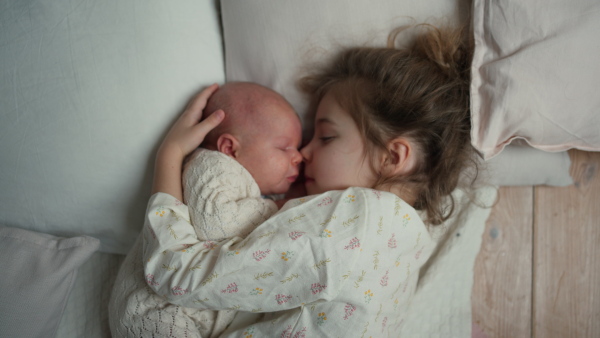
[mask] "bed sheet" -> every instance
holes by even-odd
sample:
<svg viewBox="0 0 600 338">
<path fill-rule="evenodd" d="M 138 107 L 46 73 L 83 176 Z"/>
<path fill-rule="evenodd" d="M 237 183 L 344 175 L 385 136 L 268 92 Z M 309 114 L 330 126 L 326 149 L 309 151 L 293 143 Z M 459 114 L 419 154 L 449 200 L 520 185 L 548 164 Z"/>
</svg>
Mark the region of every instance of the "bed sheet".
<svg viewBox="0 0 600 338">
<path fill-rule="evenodd" d="M 98 338 L 111 337 L 108 320 L 108 304 L 113 285 L 119 268 L 125 257 L 124 255 L 96 252 L 79 270 L 65 309 L 56 337 L 65 338 L 77 337 Z"/>
</svg>

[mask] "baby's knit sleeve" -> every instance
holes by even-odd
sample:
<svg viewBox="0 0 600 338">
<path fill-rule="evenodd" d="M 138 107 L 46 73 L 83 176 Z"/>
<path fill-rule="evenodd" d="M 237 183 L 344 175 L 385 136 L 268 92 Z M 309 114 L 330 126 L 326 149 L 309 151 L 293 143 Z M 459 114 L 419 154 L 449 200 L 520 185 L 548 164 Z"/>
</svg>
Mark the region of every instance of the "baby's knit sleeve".
<svg viewBox="0 0 600 338">
<path fill-rule="evenodd" d="M 189 207 L 190 219 L 199 239 L 217 241 L 237 236 L 244 237 L 278 210 L 275 204 L 272 200 L 262 198 L 257 184 L 248 171 L 236 161 L 219 152 L 201 149 L 193 153 L 184 168 L 182 179 L 184 202 Z"/>
</svg>

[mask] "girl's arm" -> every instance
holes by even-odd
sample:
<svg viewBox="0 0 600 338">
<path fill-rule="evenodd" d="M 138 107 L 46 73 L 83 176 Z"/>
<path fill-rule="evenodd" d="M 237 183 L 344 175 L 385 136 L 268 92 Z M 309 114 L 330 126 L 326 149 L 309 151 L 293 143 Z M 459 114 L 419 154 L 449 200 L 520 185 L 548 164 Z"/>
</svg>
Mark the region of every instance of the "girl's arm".
<svg viewBox="0 0 600 338">
<path fill-rule="evenodd" d="M 209 97 L 218 89 L 218 85 L 214 84 L 205 89 L 192 99 L 180 117 L 171 128 L 158 150 L 155 166 L 155 170 L 152 193 L 162 192 L 170 195 L 182 202 L 183 196 L 181 183 L 182 165 L 184 158 L 200 145 L 210 130 L 214 129 L 223 119 L 225 113 L 221 110 L 217 110 L 202 121 L 202 112 L 205 107 Z"/>
<path fill-rule="evenodd" d="M 349 204 L 344 199 L 346 195 L 364 196 L 363 192 L 351 190 L 332 192 L 291 201 L 278 213 L 262 224 L 243 240 L 239 237 L 216 242 L 199 240 L 189 222 L 187 206 L 182 204 L 171 196 L 160 193 L 153 195 L 148 206 L 146 222 L 144 229 L 144 261 L 146 281 L 151 289 L 174 304 L 201 309 L 225 309 L 275 311 L 288 309 L 316 301 L 334 299 L 347 279 L 343 276 L 353 270 L 360 251 L 360 242 L 365 239 L 366 226 L 346 226 L 336 220 L 351 219 L 358 214 L 365 223 L 372 223 L 380 220 L 371 220 L 365 203 Z"/>
</svg>

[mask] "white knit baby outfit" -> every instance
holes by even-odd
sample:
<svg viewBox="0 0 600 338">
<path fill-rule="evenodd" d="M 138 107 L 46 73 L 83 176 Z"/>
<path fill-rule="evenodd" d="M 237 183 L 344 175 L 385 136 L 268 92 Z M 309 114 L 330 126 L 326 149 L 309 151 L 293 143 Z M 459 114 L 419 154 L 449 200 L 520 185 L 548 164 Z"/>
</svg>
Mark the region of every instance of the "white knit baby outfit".
<svg viewBox="0 0 600 338">
<path fill-rule="evenodd" d="M 274 201 L 262 198 L 258 185 L 249 172 L 235 160 L 223 153 L 203 149 L 199 149 L 191 155 L 189 161 L 184 165 L 183 180 L 184 202 L 190 209 L 190 219 L 200 240 L 218 241 L 237 236 L 244 237 L 277 211 Z"/>
<path fill-rule="evenodd" d="M 277 208 L 274 202 L 261 197 L 259 188 L 249 172 L 235 160 L 219 152 L 199 149 L 189 156 L 182 175 L 184 199 L 189 208 L 190 219 L 198 238 L 204 241 L 217 241 L 238 236 L 242 238 L 276 212 Z M 217 311 L 192 309 L 171 304 L 148 288 L 148 283 L 152 283 L 152 276 L 144 276 L 144 264 L 142 256 L 144 243 L 140 236 L 125 260 L 116 279 L 109 306 L 110 327 L 113 337 L 217 337 L 233 319 L 236 311 L 230 310 Z"/>
</svg>

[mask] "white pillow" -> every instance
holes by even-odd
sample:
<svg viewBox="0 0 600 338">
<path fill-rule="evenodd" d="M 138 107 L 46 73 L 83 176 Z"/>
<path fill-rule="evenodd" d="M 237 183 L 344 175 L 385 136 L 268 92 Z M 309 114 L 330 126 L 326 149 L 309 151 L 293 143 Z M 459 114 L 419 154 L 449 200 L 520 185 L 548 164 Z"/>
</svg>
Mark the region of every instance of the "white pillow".
<svg viewBox="0 0 600 338">
<path fill-rule="evenodd" d="M 306 98 L 296 88 L 295 83 L 301 76 L 307 74 L 307 66 L 332 54 L 342 46 L 366 45 L 371 46 L 384 46 L 389 32 L 394 28 L 402 25 L 427 21 L 435 23 L 439 20 L 451 22 L 464 22 L 470 9 L 467 2 L 435 0 L 419 1 L 402 1 L 392 0 L 372 2 L 367 0 L 353 1 L 351 6 L 345 1 L 340 0 L 320 1 L 316 0 L 288 1 L 255 0 L 251 1 L 222 0 L 222 12 L 226 57 L 227 81 L 248 81 L 257 82 L 281 93 L 289 100 L 303 119 L 305 130 L 309 129 L 305 118 L 307 106 Z M 482 177 L 492 184 L 505 185 L 530 185 L 543 184 L 563 186 L 572 182 L 569 172 L 570 159 L 566 153 L 552 154 L 516 146 L 513 151 L 508 152 L 488 164 L 490 170 L 483 173 Z"/>
<path fill-rule="evenodd" d="M 514 138 L 523 138 L 532 146 L 547 151 L 561 151 L 573 148 L 600 152 L 600 63 L 597 58 L 600 53 L 600 2 L 596 0 L 530 1 L 514 0 L 474 0 L 474 33 L 476 46 L 472 70 L 472 143 L 487 159 L 495 156 Z"/>
<path fill-rule="evenodd" d="M 85 234 L 101 239 L 103 252 L 126 253 L 134 241 L 143 223 L 144 212 L 150 192 L 155 152 L 162 138 L 191 96 L 204 86 L 224 80 L 222 44 L 217 12 L 214 1 L 181 0 L 175 4 L 159 0 L 140 1 L 128 0 L 113 0 L 75 3 L 67 0 L 48 1 L 12 1 L 0 6 L 0 110 L 2 117 L 0 128 L 0 203 L 2 207 L 0 223 L 62 236 Z"/>
<path fill-rule="evenodd" d="M 0 272 L 0 291 L 0 337 L 54 337 L 56 333 L 70 293 L 77 275 L 77 271 L 99 247 L 99 240 L 85 236 L 79 236 L 71 238 L 60 238 L 45 234 L 21 229 L 0 226 Z"/>
<path fill-rule="evenodd" d="M 306 128 L 307 99 L 296 88 L 296 81 L 303 75 L 307 74 L 307 66 L 314 62 L 318 62 L 331 55 L 342 47 L 359 45 L 370 46 L 385 46 L 388 34 L 395 28 L 405 25 L 430 21 L 456 22 L 465 20 L 469 9 L 465 1 L 457 0 L 424 0 L 414 1 L 380 0 L 376 1 L 364 0 L 335 0 L 323 1 L 319 0 L 285 1 L 257 0 L 250 1 L 236 0 L 228 0 L 221 3 L 226 59 L 226 75 L 228 81 L 252 81 L 271 88 L 280 93 L 288 100 L 300 115 Z"/>
</svg>

